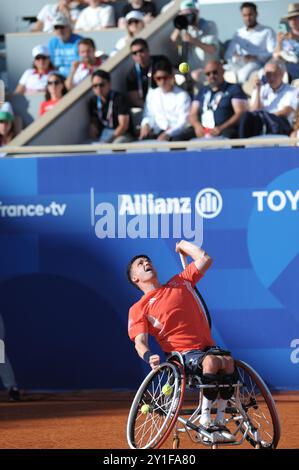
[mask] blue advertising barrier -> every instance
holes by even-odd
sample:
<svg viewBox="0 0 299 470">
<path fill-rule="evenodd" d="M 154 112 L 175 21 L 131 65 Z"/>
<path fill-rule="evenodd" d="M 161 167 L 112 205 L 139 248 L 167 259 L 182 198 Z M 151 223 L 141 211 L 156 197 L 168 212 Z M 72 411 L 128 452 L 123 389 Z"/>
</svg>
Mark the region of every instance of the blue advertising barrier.
<svg viewBox="0 0 299 470">
<path fill-rule="evenodd" d="M 153 259 L 163 283 L 182 268 L 175 250 L 175 243 L 179 238 L 196 239 L 213 258 L 214 264 L 198 285 L 212 313 L 214 338 L 218 344 L 231 350 L 234 356 L 249 362 L 264 378 L 272 389 L 299 389 L 299 319 L 298 296 L 299 253 L 299 161 L 297 148 L 276 148 L 272 149 L 235 149 L 222 151 L 180 152 L 175 151 L 150 154 L 123 154 L 45 158 L 0 159 L 0 314 L 6 329 L 0 333 L 20 387 L 28 389 L 136 388 L 149 368 L 138 357 L 127 333 L 127 311 L 141 295 L 127 282 L 125 270 L 129 259 L 137 253 L 146 253 Z"/>
</svg>

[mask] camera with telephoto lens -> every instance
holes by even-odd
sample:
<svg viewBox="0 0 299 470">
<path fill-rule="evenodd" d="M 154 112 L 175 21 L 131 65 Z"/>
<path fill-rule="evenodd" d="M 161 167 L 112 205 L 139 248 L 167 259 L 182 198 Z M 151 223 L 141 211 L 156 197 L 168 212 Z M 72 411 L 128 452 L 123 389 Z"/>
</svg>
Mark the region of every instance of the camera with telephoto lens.
<svg viewBox="0 0 299 470">
<path fill-rule="evenodd" d="M 189 25 L 195 25 L 196 21 L 196 14 L 192 12 L 193 13 L 181 14 L 177 15 L 174 19 L 174 25 L 176 29 L 183 30 L 187 29 Z"/>
</svg>

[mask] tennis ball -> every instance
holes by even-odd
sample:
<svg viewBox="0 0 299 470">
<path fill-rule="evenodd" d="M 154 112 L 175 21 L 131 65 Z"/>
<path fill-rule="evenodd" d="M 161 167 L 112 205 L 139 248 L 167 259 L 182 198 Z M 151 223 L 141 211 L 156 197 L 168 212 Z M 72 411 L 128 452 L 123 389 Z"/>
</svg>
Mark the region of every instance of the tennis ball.
<svg viewBox="0 0 299 470">
<path fill-rule="evenodd" d="M 141 413 L 145 415 L 150 411 L 150 406 L 147 404 L 143 404 L 145 405 L 142 405 L 141 409 Z"/>
<path fill-rule="evenodd" d="M 188 63 L 184 62 L 183 62 L 179 64 L 179 71 L 183 74 L 187 74 L 189 71 L 189 67 Z"/>
<path fill-rule="evenodd" d="M 173 390 L 171 385 L 167 383 L 168 384 L 165 384 L 162 388 L 162 393 L 166 396 L 170 396 L 172 394 Z"/>
</svg>

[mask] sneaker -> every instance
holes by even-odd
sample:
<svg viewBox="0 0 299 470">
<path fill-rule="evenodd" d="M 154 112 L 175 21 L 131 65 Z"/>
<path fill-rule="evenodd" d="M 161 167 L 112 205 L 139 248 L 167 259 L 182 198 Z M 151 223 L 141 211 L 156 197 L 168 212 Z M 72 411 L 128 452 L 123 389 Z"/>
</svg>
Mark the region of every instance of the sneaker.
<svg viewBox="0 0 299 470">
<path fill-rule="evenodd" d="M 19 390 L 15 387 L 11 387 L 8 392 L 9 400 L 10 401 L 20 401 L 21 399 Z"/>
</svg>

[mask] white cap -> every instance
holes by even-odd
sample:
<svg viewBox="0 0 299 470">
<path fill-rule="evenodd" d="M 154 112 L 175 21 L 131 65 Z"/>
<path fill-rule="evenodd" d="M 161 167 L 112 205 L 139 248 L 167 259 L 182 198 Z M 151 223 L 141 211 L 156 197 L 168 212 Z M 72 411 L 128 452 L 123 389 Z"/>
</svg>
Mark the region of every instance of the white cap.
<svg viewBox="0 0 299 470">
<path fill-rule="evenodd" d="M 32 55 L 34 59 L 37 55 L 49 56 L 49 52 L 47 46 L 41 45 L 36 45 L 32 50 Z"/>
<path fill-rule="evenodd" d="M 140 21 L 144 21 L 144 14 L 142 12 L 135 10 L 131 10 L 125 17 L 125 18 L 127 22 L 132 19 L 134 19 Z"/>
</svg>

